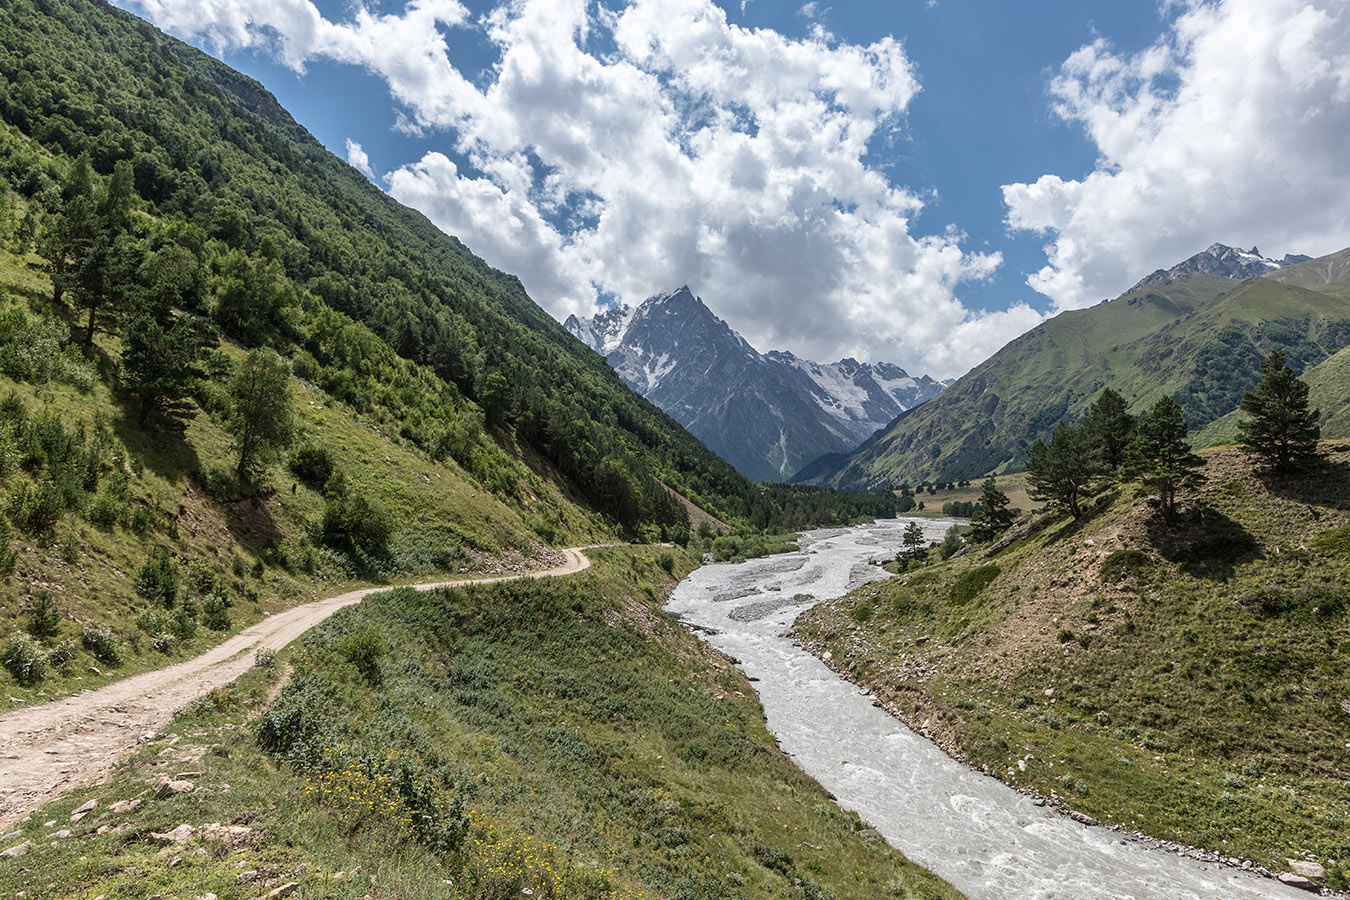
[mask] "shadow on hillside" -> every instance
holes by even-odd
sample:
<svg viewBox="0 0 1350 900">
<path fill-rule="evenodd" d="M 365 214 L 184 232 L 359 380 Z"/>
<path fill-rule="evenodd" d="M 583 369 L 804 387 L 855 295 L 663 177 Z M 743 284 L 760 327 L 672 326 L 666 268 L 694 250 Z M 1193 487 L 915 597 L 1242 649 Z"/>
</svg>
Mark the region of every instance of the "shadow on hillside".
<svg viewBox="0 0 1350 900">
<path fill-rule="evenodd" d="M 1178 565 L 1183 572 L 1194 577 L 1224 582 L 1232 576 L 1238 564 L 1260 558 L 1261 550 L 1258 542 L 1242 525 L 1217 510 L 1202 506 L 1182 513 L 1176 522 L 1169 522 L 1160 511 L 1155 511 L 1145 523 L 1150 540 L 1162 557 Z"/>
<path fill-rule="evenodd" d="M 1281 498 L 1315 507 L 1322 507 L 1334 509 L 1350 509 L 1350 460 L 1342 453 L 1333 458 L 1319 457 L 1316 463 L 1299 473 L 1287 475 L 1268 473 L 1260 476 L 1266 488 Z"/>
<path fill-rule="evenodd" d="M 226 526 L 237 543 L 255 555 L 260 554 L 266 549 L 277 546 L 283 537 L 270 508 L 275 494 L 274 490 L 237 499 L 220 500 L 217 505 L 225 519 Z"/>
<path fill-rule="evenodd" d="M 168 481 L 173 482 L 196 471 L 199 465 L 199 458 L 195 449 L 187 440 L 184 431 L 174 428 L 145 429 L 138 425 L 133 415 L 122 415 L 113 422 L 113 429 L 117 437 L 127 448 L 132 457 L 140 460 L 144 465 L 158 476 Z"/>
</svg>

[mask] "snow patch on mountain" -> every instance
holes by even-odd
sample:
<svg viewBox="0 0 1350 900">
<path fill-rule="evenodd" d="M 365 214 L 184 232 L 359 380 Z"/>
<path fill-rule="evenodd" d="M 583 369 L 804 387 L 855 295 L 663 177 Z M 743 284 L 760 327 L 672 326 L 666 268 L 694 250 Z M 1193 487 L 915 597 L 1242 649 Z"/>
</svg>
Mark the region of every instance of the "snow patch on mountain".
<svg viewBox="0 0 1350 900">
<path fill-rule="evenodd" d="M 1309 260 L 1311 257 L 1299 254 L 1286 254 L 1284 258 L 1279 260 L 1263 257 L 1255 246 L 1248 250 L 1243 250 L 1215 242 L 1204 251 L 1189 258 L 1168 269 L 1159 269 L 1142 279 L 1131 288 L 1130 292 L 1154 283 L 1188 278 L 1203 274 L 1215 275 L 1241 280 L 1263 276 L 1285 266 Z"/>
</svg>

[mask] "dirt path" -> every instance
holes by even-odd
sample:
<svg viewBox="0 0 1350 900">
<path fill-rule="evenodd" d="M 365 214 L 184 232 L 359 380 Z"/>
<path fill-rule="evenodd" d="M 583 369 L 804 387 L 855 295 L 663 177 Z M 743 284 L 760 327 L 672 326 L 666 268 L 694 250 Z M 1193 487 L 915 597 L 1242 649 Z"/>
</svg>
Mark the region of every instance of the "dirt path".
<svg viewBox="0 0 1350 900">
<path fill-rule="evenodd" d="M 0 715 L 0 833 L 27 813 L 77 787 L 94 783 L 141 740 L 168 724 L 174 711 L 211 690 L 231 682 L 253 665 L 255 649 L 280 649 L 341 608 L 356 603 L 371 594 L 392 589 L 388 586 L 356 590 L 307 604 L 268 617 L 200 656 L 165 668 L 130 677 L 95 690 Z M 591 565 L 580 547 L 562 550 L 567 558 L 562 566 L 526 574 L 463 579 L 413 585 L 416 590 L 575 574 Z"/>
</svg>

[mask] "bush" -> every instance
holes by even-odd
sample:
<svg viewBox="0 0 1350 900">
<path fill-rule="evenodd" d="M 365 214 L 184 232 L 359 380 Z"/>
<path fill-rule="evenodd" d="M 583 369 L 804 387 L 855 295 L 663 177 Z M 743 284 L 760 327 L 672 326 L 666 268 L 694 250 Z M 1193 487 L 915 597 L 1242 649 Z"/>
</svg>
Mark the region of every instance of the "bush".
<svg viewBox="0 0 1350 900">
<path fill-rule="evenodd" d="M 379 661 L 386 651 L 379 633 L 373 628 L 367 627 L 351 633 L 342 638 L 337 647 L 338 652 L 352 663 L 360 674 L 371 684 L 376 684 L 380 681 Z"/>
<path fill-rule="evenodd" d="M 46 658 L 47 664 L 53 668 L 60 670 L 64 670 L 77 654 L 77 646 L 73 640 L 66 639 L 53 646 L 47 653 Z"/>
<path fill-rule="evenodd" d="M 992 564 L 978 567 L 965 572 L 956 578 L 951 588 L 950 599 L 953 604 L 962 605 L 971 601 L 1000 574 L 1000 567 Z"/>
<path fill-rule="evenodd" d="M 167 655 L 173 652 L 177 643 L 175 636 L 167 632 L 161 632 L 156 634 L 151 638 L 150 645 L 152 649 L 159 653 Z"/>
<path fill-rule="evenodd" d="M 115 666 L 120 665 L 122 658 L 121 650 L 111 631 L 95 625 L 85 625 L 82 634 L 81 642 L 84 648 L 100 661 L 108 665 Z"/>
<path fill-rule="evenodd" d="M 138 595 L 150 602 L 156 602 L 166 607 L 172 607 L 177 598 L 180 582 L 178 569 L 171 553 L 165 546 L 155 546 L 138 572 L 133 585 Z"/>
<path fill-rule="evenodd" d="M 328 448 L 306 443 L 297 449 L 289 456 L 288 469 L 303 483 L 315 490 L 322 490 L 337 469 L 336 465 Z"/>
<path fill-rule="evenodd" d="M 255 651 L 254 662 L 255 667 L 269 670 L 275 667 L 278 657 L 276 650 L 264 647 L 260 647 Z"/>
<path fill-rule="evenodd" d="M 47 639 L 53 637 L 58 633 L 61 619 L 60 611 L 50 591 L 45 589 L 39 590 L 29 605 L 27 612 L 28 621 L 26 626 L 29 633 L 38 639 Z"/>
<path fill-rule="evenodd" d="M 940 560 L 949 560 L 965 543 L 961 535 L 959 526 L 953 525 L 946 532 L 943 539 L 938 545 L 937 550 Z"/>
<path fill-rule="evenodd" d="M 231 604 L 224 592 L 217 590 L 204 597 L 201 606 L 202 624 L 209 629 L 216 631 L 227 631 L 231 626 L 231 618 L 228 610 Z"/>
<path fill-rule="evenodd" d="M 21 686 L 31 686 L 41 682 L 46 676 L 46 658 L 40 646 L 28 634 L 13 634 L 0 648 L 0 664 L 6 668 Z"/>
<path fill-rule="evenodd" d="M 344 496 L 330 497 L 326 502 L 319 529 L 321 542 L 330 547 L 354 555 L 370 553 L 384 548 L 393 529 L 385 511 L 358 492 Z"/>
</svg>

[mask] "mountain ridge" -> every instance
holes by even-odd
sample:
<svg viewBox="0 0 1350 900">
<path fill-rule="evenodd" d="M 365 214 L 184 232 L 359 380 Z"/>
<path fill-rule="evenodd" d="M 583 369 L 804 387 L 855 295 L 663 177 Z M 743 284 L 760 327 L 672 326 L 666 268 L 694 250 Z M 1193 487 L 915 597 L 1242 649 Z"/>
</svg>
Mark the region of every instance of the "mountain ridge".
<svg viewBox="0 0 1350 900">
<path fill-rule="evenodd" d="M 628 385 L 661 408 L 749 478 L 784 479 L 820 454 L 849 451 L 901 412 L 932 397 L 946 385 L 927 376 L 914 377 L 892 363 L 868 364 L 847 357 L 829 365 L 800 358 L 787 351 L 758 352 L 685 285 L 675 291 L 653 295 L 636 306 L 618 305 L 591 318 L 569 317 L 563 327 L 603 356 Z"/>
</svg>

